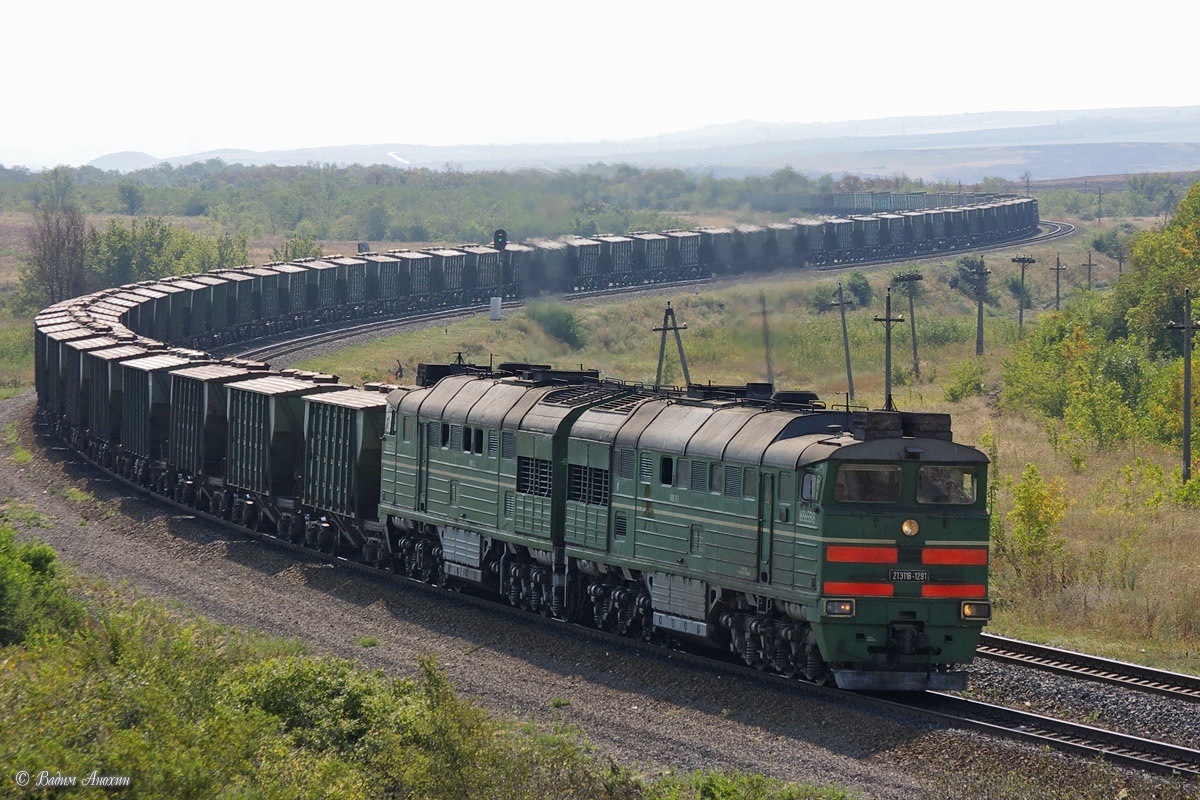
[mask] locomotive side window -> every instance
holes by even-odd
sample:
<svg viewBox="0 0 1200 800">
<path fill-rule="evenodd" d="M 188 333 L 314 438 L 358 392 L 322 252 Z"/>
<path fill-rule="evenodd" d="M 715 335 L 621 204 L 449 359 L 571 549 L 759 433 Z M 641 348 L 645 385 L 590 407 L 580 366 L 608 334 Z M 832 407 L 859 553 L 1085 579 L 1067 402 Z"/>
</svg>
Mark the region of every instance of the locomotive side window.
<svg viewBox="0 0 1200 800">
<path fill-rule="evenodd" d="M 921 466 L 918 471 L 916 497 L 917 503 L 932 504 L 968 505 L 975 502 L 977 495 L 977 475 L 974 467 L 939 466 Z"/>
<path fill-rule="evenodd" d="M 757 494 L 757 486 L 758 482 L 757 469 L 750 467 L 746 467 L 743 474 L 742 489 L 742 497 L 745 499 L 754 499 Z"/>
<path fill-rule="evenodd" d="M 671 486 L 674 482 L 674 459 L 669 456 L 662 456 L 660 459 L 660 483 L 665 486 Z"/>
<path fill-rule="evenodd" d="M 901 469 L 898 465 L 876 464 L 843 464 L 838 468 L 835 495 L 835 500 L 843 502 L 897 503 L 900 499 L 901 491 Z"/>
<path fill-rule="evenodd" d="M 690 477 L 689 472 L 689 462 L 685 459 L 679 459 L 676 471 L 676 488 L 683 489 L 688 489 Z"/>
<path fill-rule="evenodd" d="M 802 477 L 801 482 L 801 490 L 800 499 L 807 503 L 816 502 L 820 499 L 821 483 L 820 477 L 817 473 L 811 472 L 805 472 Z"/>
</svg>

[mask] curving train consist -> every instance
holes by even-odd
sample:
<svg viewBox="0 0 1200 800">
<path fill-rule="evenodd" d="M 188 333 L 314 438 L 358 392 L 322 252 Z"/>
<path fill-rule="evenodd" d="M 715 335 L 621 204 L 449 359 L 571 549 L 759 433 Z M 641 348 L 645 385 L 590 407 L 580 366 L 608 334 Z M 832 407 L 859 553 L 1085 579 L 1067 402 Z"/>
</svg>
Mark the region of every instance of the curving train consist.
<svg viewBox="0 0 1200 800">
<path fill-rule="evenodd" d="M 334 376 L 271 368 L 163 343 L 213 343 L 385 311 L 401 274 L 412 292 L 428 290 L 415 266 L 443 259 L 441 276 L 470 274 L 491 295 L 513 264 L 500 253 L 534 253 L 528 245 L 301 261 L 132 285 L 56 304 L 36 316 L 36 376 L 40 411 L 64 439 L 102 466 L 155 492 L 257 530 L 438 584 L 473 587 L 550 616 L 582 620 L 631 636 L 698 640 L 735 652 L 748 664 L 855 689 L 913 690 L 962 688 L 981 628 L 989 618 L 985 455 L 953 440 L 947 415 L 828 408 L 809 392 L 775 392 L 767 385 L 659 390 L 540 365 L 421 365 L 414 386 L 346 386 Z"/>
</svg>

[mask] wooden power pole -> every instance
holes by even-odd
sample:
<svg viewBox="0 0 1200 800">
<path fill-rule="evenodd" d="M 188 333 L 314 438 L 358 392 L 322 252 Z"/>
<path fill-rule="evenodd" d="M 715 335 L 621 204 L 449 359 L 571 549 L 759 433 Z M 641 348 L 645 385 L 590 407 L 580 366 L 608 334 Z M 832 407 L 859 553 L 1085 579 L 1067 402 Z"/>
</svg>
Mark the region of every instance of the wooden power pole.
<svg viewBox="0 0 1200 800">
<path fill-rule="evenodd" d="M 1023 313 L 1025 302 L 1025 280 L 1027 267 L 1037 262 L 1036 259 L 1030 256 L 1024 255 L 1013 257 L 1012 262 L 1020 265 L 1021 271 L 1020 296 L 1019 299 L 1019 338 L 1023 338 Z"/>
<path fill-rule="evenodd" d="M 691 382 L 680 334 L 680 330 L 686 330 L 687 324 L 678 325 L 670 301 L 668 301 L 664 315 L 664 321 L 661 327 L 652 328 L 654 332 L 662 332 L 658 366 L 654 389 L 658 391 L 661 387 L 665 357 L 667 335 L 668 331 L 673 332 L 676 342 L 685 384 L 685 386 L 690 386 Z"/>
<path fill-rule="evenodd" d="M 846 372 L 848 392 L 848 402 L 854 401 L 854 389 L 851 365 L 851 358 L 848 337 L 848 332 L 846 316 L 846 307 L 850 301 L 845 300 L 843 294 L 843 284 L 839 280 L 838 289 L 838 302 L 831 304 L 839 307 L 841 316 L 841 323 L 845 357 Z"/>
<path fill-rule="evenodd" d="M 1168 328 L 1174 330 L 1183 330 L 1184 337 L 1183 357 L 1184 361 L 1183 414 L 1183 446 L 1182 481 L 1186 484 L 1191 478 L 1191 418 L 1192 396 L 1191 354 L 1193 334 L 1200 326 L 1192 317 L 1190 287 L 1185 292 L 1184 323 L 1169 323 Z"/>
<path fill-rule="evenodd" d="M 912 342 L 914 379 L 920 380 L 918 349 L 915 322 L 915 311 L 914 298 L 916 291 L 915 282 L 923 280 L 922 274 L 918 272 L 913 272 L 895 276 L 892 283 L 901 283 L 906 285 L 909 300 L 910 312 L 910 330 Z"/>
<path fill-rule="evenodd" d="M 893 326 L 904 321 L 904 317 L 893 317 L 891 310 L 891 291 L 890 286 L 887 292 L 884 317 L 875 316 L 873 320 L 885 324 L 885 401 L 884 410 L 895 411 L 896 407 L 893 400 L 892 389 L 891 358 L 892 354 L 891 339 L 891 331 Z"/>
</svg>

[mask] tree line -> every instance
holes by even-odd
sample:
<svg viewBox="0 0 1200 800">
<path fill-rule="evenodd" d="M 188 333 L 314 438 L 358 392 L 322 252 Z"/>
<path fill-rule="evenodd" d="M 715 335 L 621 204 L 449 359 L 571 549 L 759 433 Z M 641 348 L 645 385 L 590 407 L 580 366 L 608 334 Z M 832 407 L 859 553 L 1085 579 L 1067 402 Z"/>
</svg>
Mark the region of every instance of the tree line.
<svg viewBox="0 0 1200 800">
<path fill-rule="evenodd" d="M 22 267 L 16 307 L 30 311 L 101 289 L 169 276 L 202 272 L 248 264 L 249 248 L 246 233 L 205 236 L 157 217 L 133 218 L 128 224 L 112 219 L 100 227 L 88 226 L 70 170 L 58 169 L 48 172 L 39 183 L 33 198 L 33 225 L 28 238 L 28 255 Z"/>
<path fill-rule="evenodd" d="M 732 178 L 705 172 L 597 164 L 575 171 L 516 170 L 510 172 L 413 169 L 375 165 L 245 166 L 214 160 L 177 167 L 167 164 L 123 174 L 89 167 L 55 169 L 71 178 L 81 209 L 88 214 L 193 218 L 208 221 L 219 231 L 247 234 L 251 240 L 308 235 L 321 240 L 413 242 L 489 242 L 493 230 L 502 226 L 517 240 L 573 233 L 582 235 L 695 226 L 690 216 L 708 211 L 744 221 L 787 219 L 790 203 L 772 203 L 771 199 L 826 192 L 883 191 L 1014 191 L 993 179 L 973 188 L 949 183 L 928 183 L 902 175 L 871 179 L 850 175 L 809 177 L 787 166 L 766 175 Z M 0 166 L 0 211 L 23 212 L 40 193 L 43 174 Z"/>
</svg>

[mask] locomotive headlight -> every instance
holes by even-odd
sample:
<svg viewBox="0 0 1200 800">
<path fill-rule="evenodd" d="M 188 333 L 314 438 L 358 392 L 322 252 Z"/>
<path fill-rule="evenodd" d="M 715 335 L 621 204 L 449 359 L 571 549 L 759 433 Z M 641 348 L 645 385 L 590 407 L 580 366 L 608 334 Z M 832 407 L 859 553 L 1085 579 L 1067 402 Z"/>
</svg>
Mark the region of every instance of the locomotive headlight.
<svg viewBox="0 0 1200 800">
<path fill-rule="evenodd" d="M 990 602 L 971 601 L 964 601 L 961 605 L 961 615 L 964 620 L 974 619 L 987 620 L 991 619 L 991 606 Z"/>
<path fill-rule="evenodd" d="M 855 601 L 852 599 L 842 599 L 838 600 L 825 600 L 824 610 L 825 616 L 852 617 L 855 615 Z"/>
<path fill-rule="evenodd" d="M 905 536 L 910 537 L 917 535 L 920 527 L 917 521 L 912 519 L 908 519 L 903 522 L 901 526 L 901 531 Z"/>
</svg>

